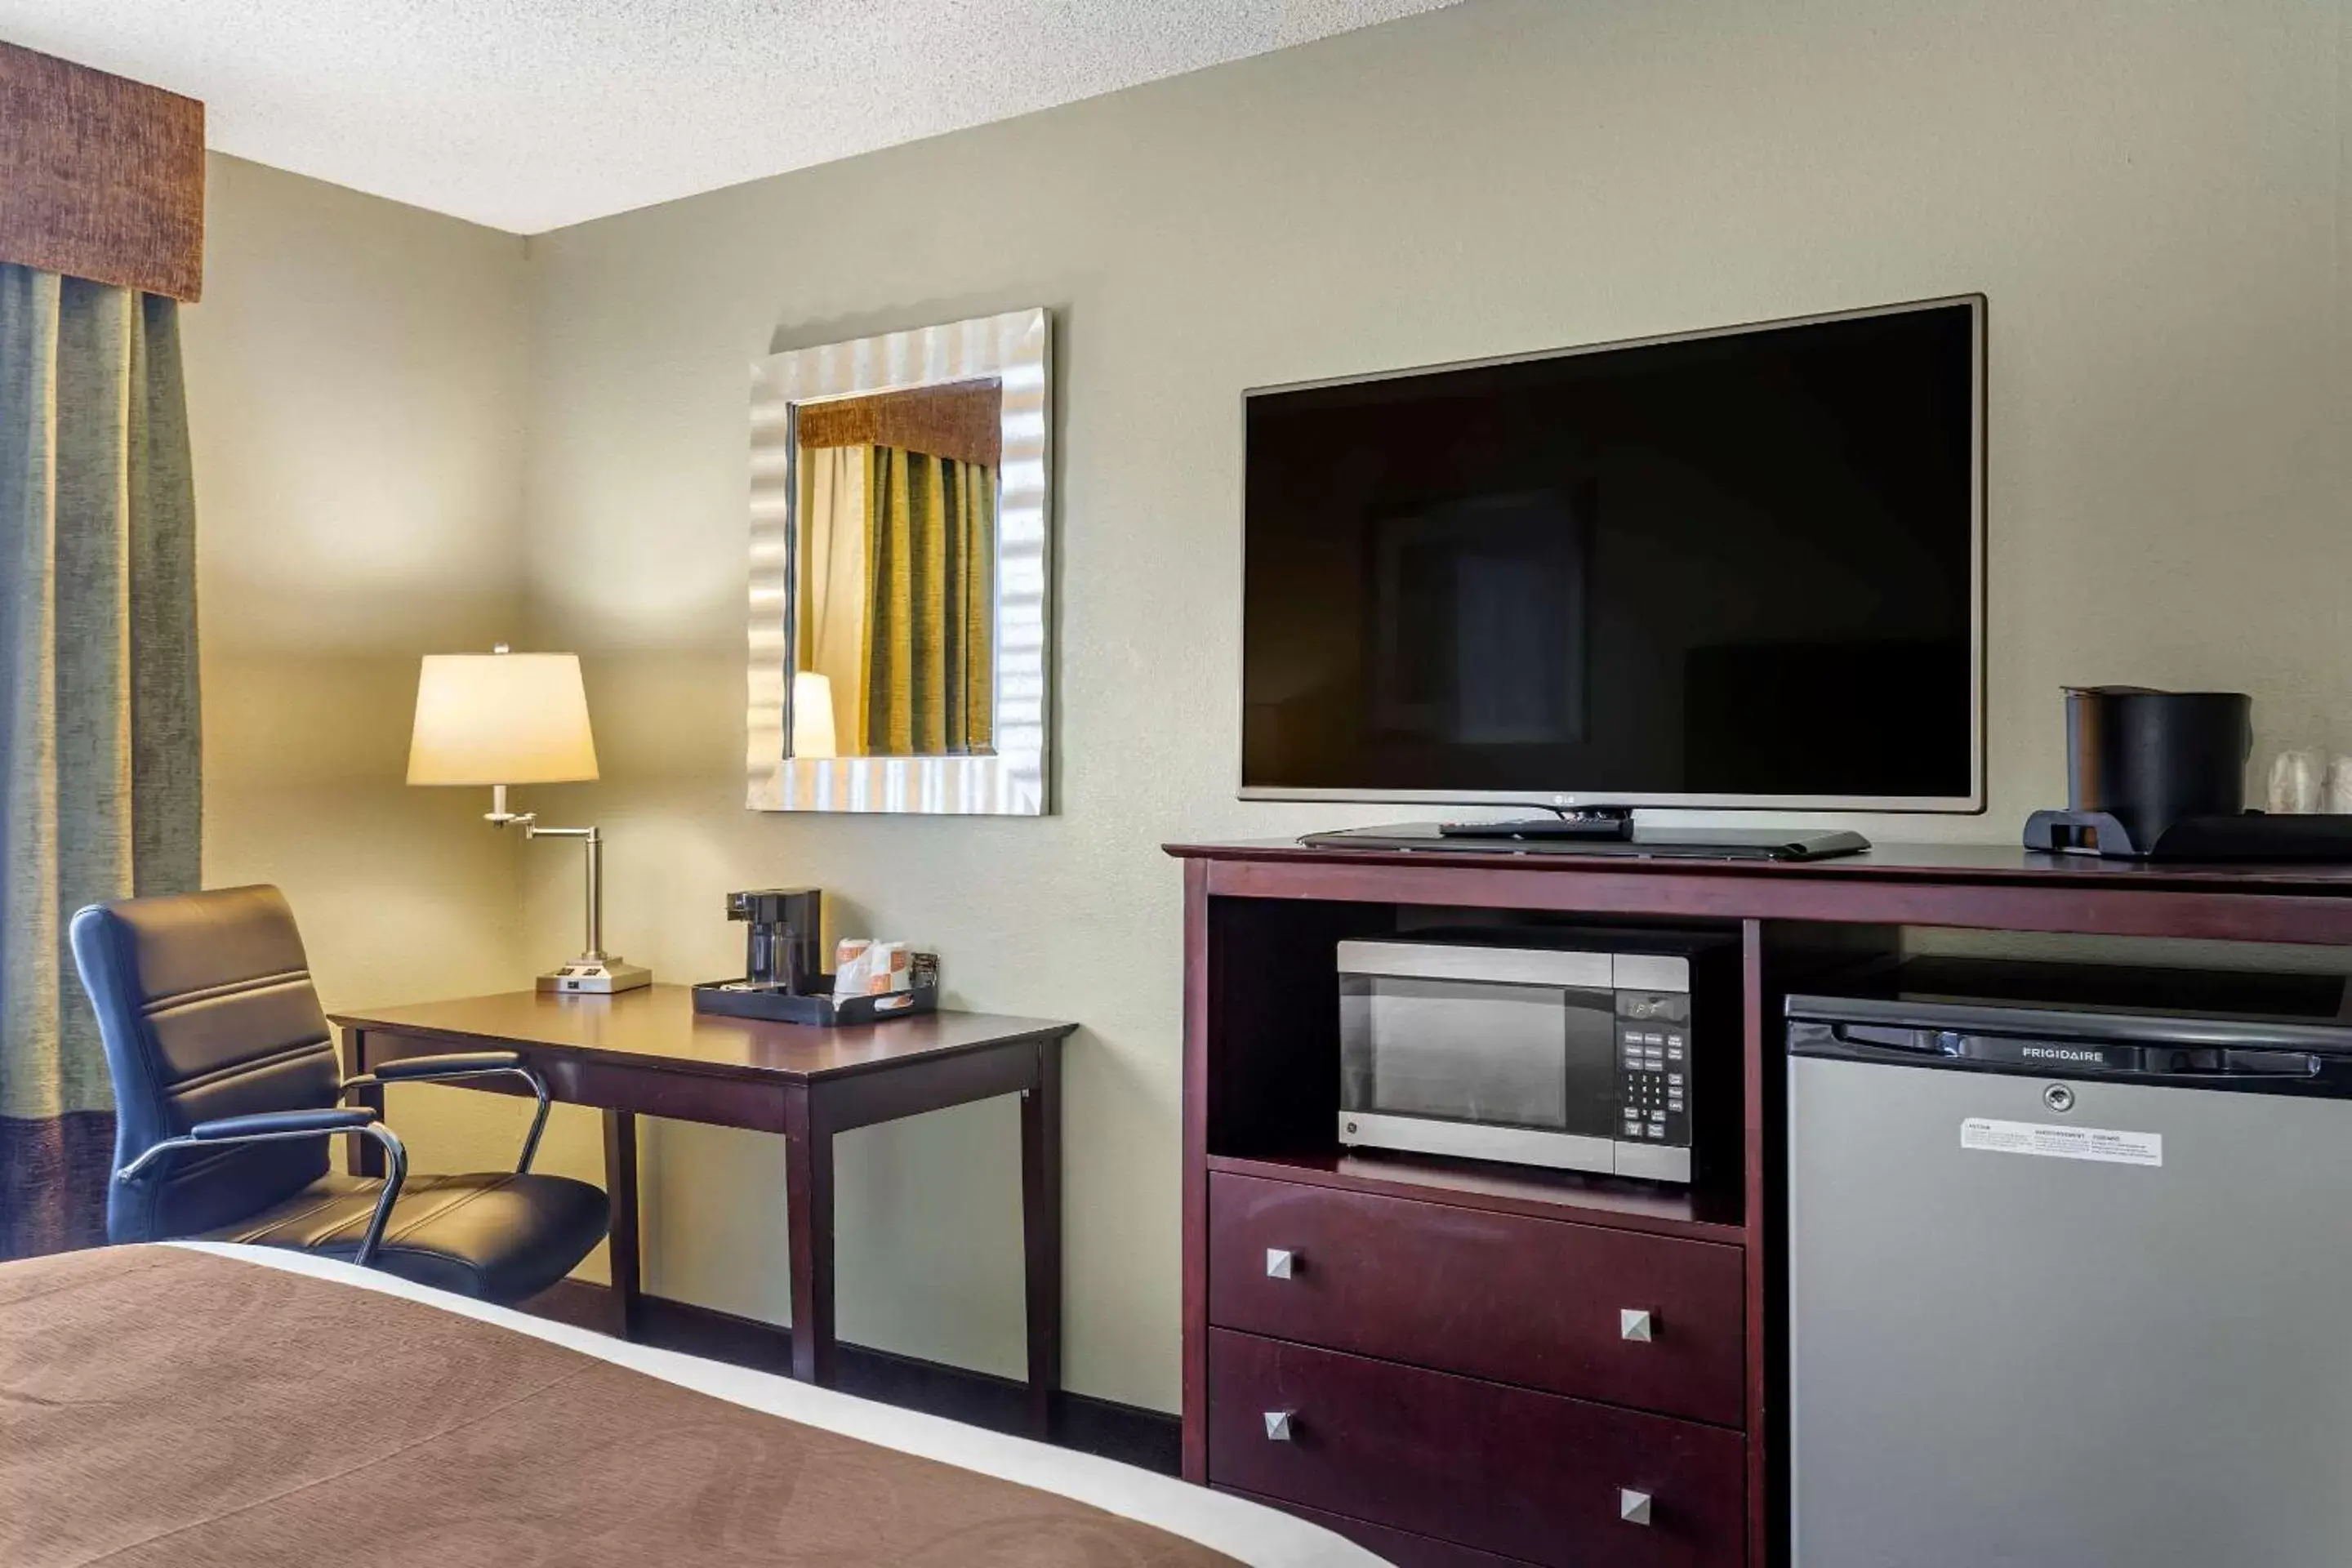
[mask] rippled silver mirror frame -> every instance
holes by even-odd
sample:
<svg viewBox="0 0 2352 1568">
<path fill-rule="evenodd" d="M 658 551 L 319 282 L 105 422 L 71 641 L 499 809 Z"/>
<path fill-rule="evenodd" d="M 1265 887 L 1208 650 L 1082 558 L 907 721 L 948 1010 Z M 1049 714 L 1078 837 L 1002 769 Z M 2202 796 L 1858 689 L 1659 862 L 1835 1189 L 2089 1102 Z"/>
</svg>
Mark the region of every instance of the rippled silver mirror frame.
<svg viewBox="0 0 2352 1568">
<path fill-rule="evenodd" d="M 748 806 L 756 810 L 1035 816 L 1048 810 L 1052 424 L 1050 316 L 1036 309 L 775 354 L 753 363 L 751 403 L 750 595 L 747 730 Z M 1002 382 L 995 639 L 994 750 L 991 754 L 807 759 L 788 756 L 793 501 L 797 492 L 796 406 L 801 404 L 987 378 Z"/>
</svg>

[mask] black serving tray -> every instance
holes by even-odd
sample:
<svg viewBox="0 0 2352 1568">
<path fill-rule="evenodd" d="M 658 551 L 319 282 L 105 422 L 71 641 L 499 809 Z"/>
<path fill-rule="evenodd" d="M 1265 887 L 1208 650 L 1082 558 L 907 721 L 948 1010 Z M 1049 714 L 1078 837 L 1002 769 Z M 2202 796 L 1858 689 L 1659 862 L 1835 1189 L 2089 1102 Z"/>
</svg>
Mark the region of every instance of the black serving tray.
<svg viewBox="0 0 2352 1568">
<path fill-rule="evenodd" d="M 741 979 L 698 984 L 692 987 L 694 1009 L 702 1013 L 819 1026 L 866 1025 L 936 1012 L 939 990 L 935 984 L 877 995 L 858 995 L 837 1001 L 830 993 L 834 976 L 821 973 L 814 978 L 819 994 L 793 993 L 780 985 L 751 984 Z"/>
<path fill-rule="evenodd" d="M 2033 850 L 2174 862 L 2352 864 L 2352 814 L 2268 814 L 2260 811 L 2183 817 L 2166 826 L 2150 844 L 2135 843 L 2120 820 L 2108 814 L 2071 810 L 2042 810 L 2032 814 L 2024 834 L 2025 847 Z"/>
</svg>

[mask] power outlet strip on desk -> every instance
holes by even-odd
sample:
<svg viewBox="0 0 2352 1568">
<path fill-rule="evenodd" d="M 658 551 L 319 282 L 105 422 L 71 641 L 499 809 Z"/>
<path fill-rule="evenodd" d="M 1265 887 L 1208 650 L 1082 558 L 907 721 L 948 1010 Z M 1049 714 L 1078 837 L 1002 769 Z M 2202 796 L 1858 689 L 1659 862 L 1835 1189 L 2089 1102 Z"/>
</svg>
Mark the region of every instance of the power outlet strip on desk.
<svg viewBox="0 0 2352 1568">
<path fill-rule="evenodd" d="M 1356 1537 L 1406 1568 L 1567 1568 L 1584 1563 L 1769 1568 L 1785 1561 L 1781 996 L 1793 985 L 1858 960 L 1890 955 L 1901 926 L 2352 944 L 2352 871 L 2330 868 L 2146 868 L 1979 847 L 1899 849 L 1814 863 L 1605 860 L 1316 847 L 1279 843 L 1170 847 L 1185 864 L 1184 1468 L 1188 1478 L 1277 1503 Z M 1737 1037 L 1694 1042 L 1718 1054 L 1712 1083 L 1737 1092 L 1738 1110 L 1690 1188 L 1456 1160 L 1342 1152 L 1332 1136 L 1339 1059 L 1334 957 L 1339 942 L 1397 935 L 1402 911 L 1476 910 L 1506 921 L 1684 925 L 1738 932 L 1741 970 Z"/>
</svg>

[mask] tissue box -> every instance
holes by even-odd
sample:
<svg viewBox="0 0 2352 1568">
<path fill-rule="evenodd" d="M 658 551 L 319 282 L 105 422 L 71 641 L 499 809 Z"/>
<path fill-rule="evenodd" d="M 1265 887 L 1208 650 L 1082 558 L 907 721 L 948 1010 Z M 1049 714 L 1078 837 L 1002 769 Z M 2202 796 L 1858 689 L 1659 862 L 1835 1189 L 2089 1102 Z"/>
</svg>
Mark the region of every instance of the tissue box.
<svg viewBox="0 0 2352 1568">
<path fill-rule="evenodd" d="M 876 942 L 865 939 L 845 939 L 837 946 L 834 994 L 836 1000 L 860 995 L 879 996 L 914 989 L 913 955 L 908 943 L 901 942 Z"/>
</svg>

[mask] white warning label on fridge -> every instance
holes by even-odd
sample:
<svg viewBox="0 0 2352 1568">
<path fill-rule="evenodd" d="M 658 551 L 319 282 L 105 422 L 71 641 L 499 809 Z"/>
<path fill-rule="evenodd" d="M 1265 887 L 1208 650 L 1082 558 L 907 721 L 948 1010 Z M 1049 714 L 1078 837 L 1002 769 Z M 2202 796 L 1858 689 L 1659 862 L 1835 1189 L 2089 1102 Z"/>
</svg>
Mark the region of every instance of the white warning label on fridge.
<svg viewBox="0 0 2352 1568">
<path fill-rule="evenodd" d="M 2163 1138 L 2157 1133 L 1976 1118 L 1967 1118 L 1960 1124 L 1960 1144 L 1966 1150 L 2159 1167 L 2163 1164 Z"/>
</svg>

